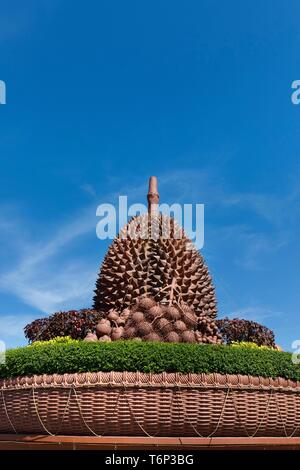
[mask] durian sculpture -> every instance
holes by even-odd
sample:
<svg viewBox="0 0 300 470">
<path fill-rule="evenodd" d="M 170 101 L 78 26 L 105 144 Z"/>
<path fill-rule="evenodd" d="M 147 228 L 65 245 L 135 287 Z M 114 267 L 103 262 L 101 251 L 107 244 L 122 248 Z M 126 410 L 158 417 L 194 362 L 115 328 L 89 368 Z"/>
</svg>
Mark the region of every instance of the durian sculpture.
<svg viewBox="0 0 300 470">
<path fill-rule="evenodd" d="M 173 218 L 162 215 L 158 210 L 159 197 L 156 177 L 151 177 L 149 182 L 148 203 L 148 213 L 134 217 L 121 231 L 110 247 L 104 259 L 96 285 L 94 300 L 94 309 L 103 312 L 103 318 L 97 326 L 97 335 L 100 340 L 135 339 L 155 341 L 220 343 L 221 337 L 214 321 L 217 312 L 215 295 L 211 277 L 201 255 Z"/>
</svg>

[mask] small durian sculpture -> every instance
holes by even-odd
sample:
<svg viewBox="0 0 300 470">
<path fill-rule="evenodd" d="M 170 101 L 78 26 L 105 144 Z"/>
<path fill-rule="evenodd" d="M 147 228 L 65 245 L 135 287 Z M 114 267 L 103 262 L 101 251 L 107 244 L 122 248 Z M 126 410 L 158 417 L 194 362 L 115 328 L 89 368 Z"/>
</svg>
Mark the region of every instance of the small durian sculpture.
<svg viewBox="0 0 300 470">
<path fill-rule="evenodd" d="M 214 322 L 217 312 L 215 294 L 211 277 L 201 255 L 173 218 L 162 215 L 158 210 L 159 197 L 156 177 L 151 177 L 149 182 L 148 203 L 148 213 L 134 217 L 121 231 L 110 247 L 104 259 L 96 285 L 94 300 L 94 308 L 103 313 L 103 317 L 97 326 L 96 333 L 100 341 L 108 341 L 122 339 L 132 339 L 154 341 L 214 343 L 221 343 L 221 337 Z"/>
</svg>

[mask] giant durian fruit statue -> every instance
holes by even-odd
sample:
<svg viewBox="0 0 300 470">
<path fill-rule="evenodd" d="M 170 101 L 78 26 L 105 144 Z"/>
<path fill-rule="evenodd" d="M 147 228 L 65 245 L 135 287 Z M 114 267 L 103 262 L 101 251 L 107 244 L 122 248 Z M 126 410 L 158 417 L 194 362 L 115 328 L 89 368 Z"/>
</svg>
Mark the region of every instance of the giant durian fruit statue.
<svg viewBox="0 0 300 470">
<path fill-rule="evenodd" d="M 152 176 L 149 182 L 148 203 L 148 213 L 133 217 L 114 240 L 105 256 L 96 285 L 93 307 L 103 313 L 103 318 L 97 326 L 97 334 L 100 340 L 134 339 L 155 341 L 221 343 L 221 337 L 214 322 L 217 312 L 215 294 L 211 278 L 202 256 L 173 218 L 161 214 L 158 209 L 159 197 L 156 177 Z"/>
</svg>

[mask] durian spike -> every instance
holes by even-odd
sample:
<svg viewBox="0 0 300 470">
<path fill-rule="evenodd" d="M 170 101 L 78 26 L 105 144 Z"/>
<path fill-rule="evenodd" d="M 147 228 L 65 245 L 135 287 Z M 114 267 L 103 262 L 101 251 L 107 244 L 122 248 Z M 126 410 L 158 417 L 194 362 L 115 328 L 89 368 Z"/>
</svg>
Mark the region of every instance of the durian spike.
<svg viewBox="0 0 300 470">
<path fill-rule="evenodd" d="M 149 180 L 149 188 L 147 196 L 148 202 L 148 212 L 149 214 L 154 212 L 157 212 L 157 208 L 159 201 L 159 197 L 157 181 L 157 177 L 153 176 L 151 176 Z"/>
</svg>

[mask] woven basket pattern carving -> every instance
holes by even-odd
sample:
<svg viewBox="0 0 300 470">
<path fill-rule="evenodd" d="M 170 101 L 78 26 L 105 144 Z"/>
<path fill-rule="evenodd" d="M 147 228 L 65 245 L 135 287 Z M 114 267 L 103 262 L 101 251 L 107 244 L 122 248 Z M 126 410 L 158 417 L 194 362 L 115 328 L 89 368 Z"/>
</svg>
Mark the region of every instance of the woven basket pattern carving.
<svg viewBox="0 0 300 470">
<path fill-rule="evenodd" d="M 134 372 L 91 373 L 22 377 L 0 381 L 0 433 L 14 433 L 113 436 L 193 436 L 197 437 L 266 436 L 300 437 L 300 382 L 294 382 L 280 378 L 274 379 L 236 375 L 163 373 L 159 374 L 149 374 Z"/>
</svg>

